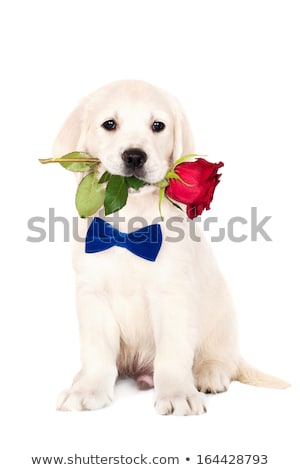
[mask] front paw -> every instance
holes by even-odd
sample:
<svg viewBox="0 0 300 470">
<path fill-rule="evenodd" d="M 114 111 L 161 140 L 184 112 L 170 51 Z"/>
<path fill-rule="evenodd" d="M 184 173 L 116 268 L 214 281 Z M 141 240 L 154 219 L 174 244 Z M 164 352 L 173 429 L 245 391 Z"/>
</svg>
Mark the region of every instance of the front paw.
<svg viewBox="0 0 300 470">
<path fill-rule="evenodd" d="M 56 409 L 62 411 L 80 411 L 95 410 L 100 409 L 109 405 L 112 401 L 112 397 L 107 393 L 102 391 L 92 390 L 81 390 L 76 387 L 71 387 L 71 388 L 61 392 L 58 398 L 57 403 Z"/>
<path fill-rule="evenodd" d="M 171 414 L 179 416 L 198 415 L 206 412 L 206 408 L 204 394 L 198 391 L 194 391 L 190 393 L 180 393 L 165 395 L 158 395 L 155 404 L 155 408 L 158 413 L 162 415 L 167 415 Z"/>
</svg>

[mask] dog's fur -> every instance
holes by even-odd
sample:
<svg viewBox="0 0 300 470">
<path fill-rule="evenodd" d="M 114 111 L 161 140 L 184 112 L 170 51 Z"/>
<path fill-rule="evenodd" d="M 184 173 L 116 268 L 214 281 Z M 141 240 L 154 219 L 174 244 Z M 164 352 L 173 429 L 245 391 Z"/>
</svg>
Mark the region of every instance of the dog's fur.
<svg viewBox="0 0 300 470">
<path fill-rule="evenodd" d="M 116 247 L 101 253 L 85 254 L 84 243 L 74 242 L 74 266 L 76 273 L 78 315 L 80 329 L 82 369 L 75 377 L 73 385 L 59 396 L 57 407 L 61 410 L 92 410 L 104 407 L 112 401 L 114 385 L 118 375 L 135 377 L 140 388 L 155 387 L 155 406 L 158 413 L 182 415 L 198 414 L 205 411 L 204 392 L 221 392 L 226 390 L 232 380 L 265 387 L 285 388 L 287 383 L 254 369 L 240 357 L 235 312 L 229 292 L 208 245 L 201 234 L 201 242 L 194 242 L 188 235 L 188 222 L 180 211 L 167 202 L 163 206 L 164 221 L 161 225 L 164 241 L 156 262 L 152 263 Z M 128 175 L 122 156 L 127 149 L 138 148 L 145 152 L 147 159 L 142 169 L 137 170 L 136 175 L 150 183 L 161 181 L 175 159 L 195 151 L 193 140 L 188 122 L 177 100 L 158 88 L 140 81 L 120 81 L 101 88 L 83 100 L 65 122 L 54 144 L 54 157 L 76 150 L 85 151 L 102 159 L 101 171 L 106 170 L 113 174 Z M 149 185 L 136 192 L 131 190 L 126 207 L 118 214 L 125 219 L 117 227 L 122 231 L 128 231 L 128 223 L 134 217 L 140 216 L 150 225 L 158 215 L 158 189 Z M 175 237 L 169 231 L 167 221 L 171 217 L 181 217 L 179 224 L 186 232 L 184 239 L 173 243 L 166 241 L 167 236 Z M 101 124 L 110 119 L 116 120 L 117 128 L 111 132 L 103 128 Z M 166 127 L 162 132 L 156 133 L 151 128 L 153 121 L 163 121 Z M 80 234 L 85 237 L 89 221 L 80 218 Z"/>
</svg>

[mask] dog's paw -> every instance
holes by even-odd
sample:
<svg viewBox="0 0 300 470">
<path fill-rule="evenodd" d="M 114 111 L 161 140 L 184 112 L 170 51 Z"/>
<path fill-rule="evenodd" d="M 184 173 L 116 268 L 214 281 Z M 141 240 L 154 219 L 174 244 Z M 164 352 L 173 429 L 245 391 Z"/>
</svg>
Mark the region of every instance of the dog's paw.
<svg viewBox="0 0 300 470">
<path fill-rule="evenodd" d="M 204 394 L 196 391 L 189 394 L 176 394 L 168 396 L 161 396 L 157 397 L 155 404 L 155 408 L 158 413 L 162 415 L 167 415 L 171 414 L 179 416 L 194 415 L 198 415 L 206 412 L 206 408 Z"/>
<path fill-rule="evenodd" d="M 199 391 L 206 393 L 217 393 L 226 391 L 229 387 L 231 381 L 228 373 L 219 366 L 217 365 L 212 365 L 208 366 L 201 368 L 196 377 L 196 386 Z"/>
<path fill-rule="evenodd" d="M 95 410 L 100 409 L 107 406 L 112 402 L 112 398 L 108 394 L 104 392 L 95 391 L 85 392 L 87 391 L 74 390 L 71 386 L 71 388 L 60 393 L 59 397 L 58 397 L 56 409 L 62 411 L 80 411 Z"/>
</svg>

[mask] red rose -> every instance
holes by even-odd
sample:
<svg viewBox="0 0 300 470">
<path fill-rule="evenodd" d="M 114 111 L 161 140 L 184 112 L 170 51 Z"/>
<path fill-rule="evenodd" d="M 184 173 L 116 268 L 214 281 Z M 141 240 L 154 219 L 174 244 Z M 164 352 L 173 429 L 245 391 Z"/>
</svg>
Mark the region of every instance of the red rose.
<svg viewBox="0 0 300 470">
<path fill-rule="evenodd" d="M 201 214 L 204 209 L 210 209 L 210 204 L 213 198 L 214 191 L 216 186 L 219 182 L 221 175 L 217 173 L 219 168 L 225 165 L 221 162 L 217 163 L 218 164 L 211 163 L 202 158 L 198 158 L 196 161 L 179 163 L 174 169 L 175 175 L 170 177 L 168 186 L 166 189 L 166 193 L 169 198 L 173 200 L 187 205 L 186 211 L 189 218 L 193 219 L 194 218 Z"/>
</svg>

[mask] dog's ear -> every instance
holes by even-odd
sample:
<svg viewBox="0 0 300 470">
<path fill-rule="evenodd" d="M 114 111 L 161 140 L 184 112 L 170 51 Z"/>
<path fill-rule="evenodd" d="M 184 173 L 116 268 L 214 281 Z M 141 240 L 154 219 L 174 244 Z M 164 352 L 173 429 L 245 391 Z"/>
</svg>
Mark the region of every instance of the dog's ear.
<svg viewBox="0 0 300 470">
<path fill-rule="evenodd" d="M 174 114 L 175 119 L 174 122 L 174 138 L 173 157 L 173 161 L 175 161 L 181 157 L 188 154 L 195 152 L 195 145 L 194 140 L 190 126 L 187 118 L 179 103 L 176 103 Z"/>
<path fill-rule="evenodd" d="M 83 99 L 79 105 L 74 109 L 65 121 L 56 138 L 53 145 L 52 149 L 52 153 L 54 157 L 59 157 L 64 155 L 73 151 L 85 151 L 86 118 L 86 114 L 85 110 L 86 106 L 86 99 Z"/>
</svg>

